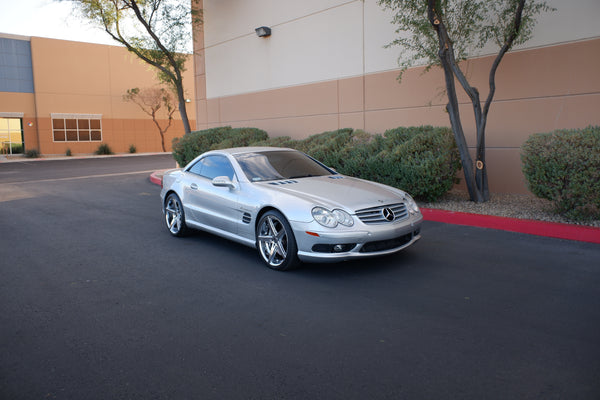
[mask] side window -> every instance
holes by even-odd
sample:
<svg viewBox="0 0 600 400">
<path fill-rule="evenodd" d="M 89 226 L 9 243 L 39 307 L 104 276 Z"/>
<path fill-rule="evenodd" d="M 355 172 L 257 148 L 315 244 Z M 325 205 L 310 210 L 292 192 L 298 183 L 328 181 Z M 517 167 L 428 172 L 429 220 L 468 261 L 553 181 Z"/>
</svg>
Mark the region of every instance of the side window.
<svg viewBox="0 0 600 400">
<path fill-rule="evenodd" d="M 200 160 L 190 168 L 189 172 L 202 176 L 211 180 L 219 176 L 226 176 L 233 180 L 234 175 L 234 171 L 228 159 L 222 156 L 207 156 Z"/>
<path fill-rule="evenodd" d="M 201 175 L 201 173 L 203 165 L 203 159 L 197 161 L 188 171 L 197 175 Z"/>
</svg>

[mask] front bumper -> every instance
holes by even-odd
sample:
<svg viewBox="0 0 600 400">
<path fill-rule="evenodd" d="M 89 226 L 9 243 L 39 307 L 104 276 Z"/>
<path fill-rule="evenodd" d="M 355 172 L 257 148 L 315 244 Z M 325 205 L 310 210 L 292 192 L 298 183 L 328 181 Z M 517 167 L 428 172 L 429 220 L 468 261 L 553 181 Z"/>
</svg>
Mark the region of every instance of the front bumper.
<svg viewBox="0 0 600 400">
<path fill-rule="evenodd" d="M 335 262 L 353 259 L 380 256 L 396 253 L 410 246 L 421 238 L 420 231 L 423 219 L 421 214 L 395 223 L 367 225 L 360 223 L 350 228 L 338 229 L 330 229 L 324 228 L 315 222 L 307 223 L 291 222 L 297 242 L 299 259 L 304 262 Z"/>
</svg>

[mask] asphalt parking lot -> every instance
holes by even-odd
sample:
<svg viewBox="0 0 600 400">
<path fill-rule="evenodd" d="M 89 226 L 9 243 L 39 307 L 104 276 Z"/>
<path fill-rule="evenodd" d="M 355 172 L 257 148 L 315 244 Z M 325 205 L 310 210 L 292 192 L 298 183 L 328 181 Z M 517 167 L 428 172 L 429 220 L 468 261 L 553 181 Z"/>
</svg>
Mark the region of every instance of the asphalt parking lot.
<svg viewBox="0 0 600 400">
<path fill-rule="evenodd" d="M 413 247 L 392 257 L 328 265 L 311 264 L 293 272 L 275 272 L 263 266 L 254 250 L 200 232 L 184 239 L 172 238 L 162 224 L 157 186 L 149 182 L 149 171 L 174 167 L 169 155 L 0 164 L 0 399 L 499 399 L 600 399 L 600 245 L 426 221 L 422 240 Z"/>
</svg>

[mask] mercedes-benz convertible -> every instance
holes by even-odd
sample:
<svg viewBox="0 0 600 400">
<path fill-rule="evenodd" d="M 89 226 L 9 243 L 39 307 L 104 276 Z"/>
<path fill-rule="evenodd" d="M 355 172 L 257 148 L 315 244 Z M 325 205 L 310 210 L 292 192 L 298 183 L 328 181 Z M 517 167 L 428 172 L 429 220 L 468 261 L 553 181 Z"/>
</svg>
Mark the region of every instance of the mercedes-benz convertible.
<svg viewBox="0 0 600 400">
<path fill-rule="evenodd" d="M 406 248 L 419 240 L 423 217 L 415 201 L 404 191 L 385 185 L 343 175 L 301 152 L 292 149 L 265 147 L 247 147 L 210 151 L 200 155 L 183 168 L 166 172 L 163 176 L 161 198 L 165 224 L 172 236 L 183 236 L 191 229 L 203 230 L 257 249 L 261 259 L 268 267 L 278 270 L 288 270 L 303 262 L 332 262 L 391 254 Z"/>
</svg>

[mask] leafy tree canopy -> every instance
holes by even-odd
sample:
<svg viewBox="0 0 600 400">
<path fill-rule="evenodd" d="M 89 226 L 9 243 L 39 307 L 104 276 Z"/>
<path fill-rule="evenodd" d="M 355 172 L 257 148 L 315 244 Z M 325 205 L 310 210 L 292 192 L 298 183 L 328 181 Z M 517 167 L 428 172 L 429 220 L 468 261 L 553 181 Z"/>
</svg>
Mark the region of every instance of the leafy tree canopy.
<svg viewBox="0 0 600 400">
<path fill-rule="evenodd" d="M 523 9 L 519 31 L 515 33 L 514 18 L 519 2 L 518 0 L 435 0 L 435 11 L 440 16 L 451 39 L 455 58 L 458 63 L 478 54 L 481 50 L 493 44 L 500 48 L 508 42 L 512 34 L 518 34 L 512 42 L 510 46 L 517 46 L 531 39 L 536 22 L 535 16 L 543 12 L 554 10 L 544 1 L 526 1 Z M 397 38 L 386 46 L 399 46 L 407 51 L 398 58 L 403 71 L 414 65 L 427 65 L 427 69 L 440 64 L 438 35 L 431 25 L 428 15 L 428 0 L 377 0 L 380 5 L 394 12 L 392 23 L 396 26 Z"/>
<path fill-rule="evenodd" d="M 190 130 L 185 105 L 185 98 L 182 79 L 182 74 L 185 70 L 185 63 L 192 46 L 193 40 L 192 28 L 193 24 L 202 22 L 198 0 L 73 0 L 83 17 L 104 30 L 116 41 L 124 46 L 138 57 L 158 70 L 158 77 L 161 82 L 170 85 L 178 96 L 180 112 L 187 134 Z"/>
</svg>

